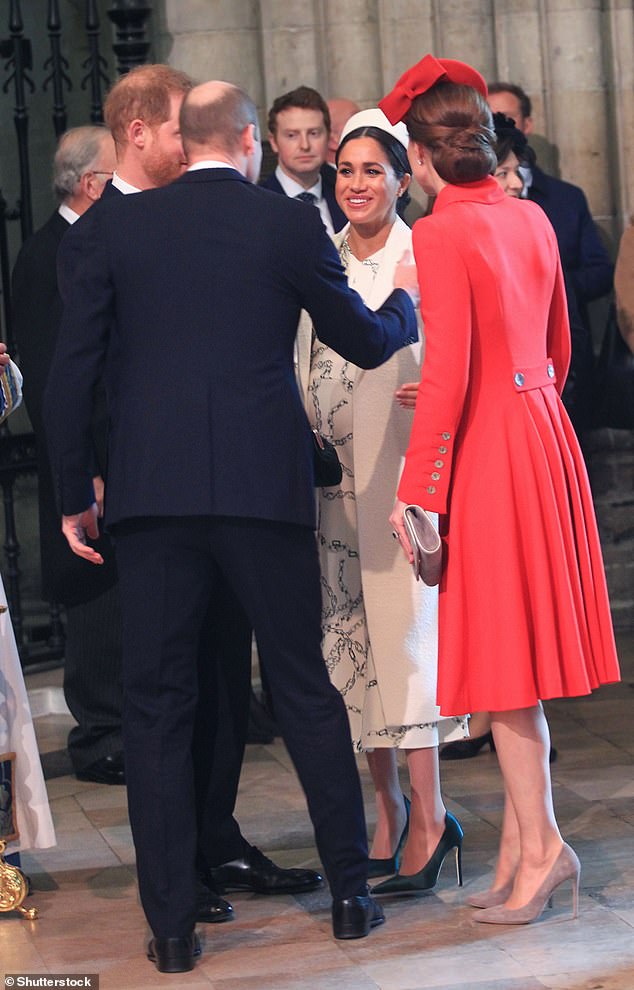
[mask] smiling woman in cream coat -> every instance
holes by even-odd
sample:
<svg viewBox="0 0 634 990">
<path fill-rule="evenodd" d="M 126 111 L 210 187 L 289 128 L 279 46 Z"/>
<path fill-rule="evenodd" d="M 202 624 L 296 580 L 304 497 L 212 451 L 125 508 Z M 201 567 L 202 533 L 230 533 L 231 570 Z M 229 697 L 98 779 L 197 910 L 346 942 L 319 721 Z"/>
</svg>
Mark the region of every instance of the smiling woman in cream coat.
<svg viewBox="0 0 634 990">
<path fill-rule="evenodd" d="M 371 853 L 370 876 L 394 872 L 407 836 L 409 802 L 402 797 L 398 779 L 397 749 L 407 751 L 413 801 L 424 809 L 416 818 L 425 825 L 411 836 L 403 856 L 418 859 L 422 849 L 430 859 L 446 827 L 446 814 L 439 788 L 437 753 L 438 742 L 465 736 L 465 719 L 440 719 L 436 701 L 438 591 L 417 583 L 393 539 L 388 522 L 393 496 L 392 487 L 401 469 L 411 427 L 411 412 L 398 406 L 394 395 L 400 384 L 420 377 L 421 343 L 405 348 L 380 368 L 370 372 L 359 369 L 311 336 L 304 326 L 298 340 L 300 376 L 312 425 L 335 444 L 345 472 L 340 487 L 320 489 L 318 535 L 322 575 L 324 654 L 332 680 L 344 698 L 349 715 L 353 747 L 367 754 L 377 796 L 377 827 Z M 394 129 L 377 109 L 355 115 L 345 128 L 339 150 L 336 192 L 339 204 L 351 222 L 334 238 L 350 282 L 371 309 L 377 309 L 392 290 L 394 271 L 399 260 L 411 249 L 411 231 L 396 214 L 396 202 L 410 184 L 404 129 Z"/>
</svg>

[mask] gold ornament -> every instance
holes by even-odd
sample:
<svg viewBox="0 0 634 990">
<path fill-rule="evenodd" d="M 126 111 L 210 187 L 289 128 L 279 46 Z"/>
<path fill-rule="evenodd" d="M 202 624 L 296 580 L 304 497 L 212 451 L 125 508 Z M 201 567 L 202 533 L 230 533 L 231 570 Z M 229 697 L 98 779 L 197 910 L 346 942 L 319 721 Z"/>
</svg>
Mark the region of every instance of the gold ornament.
<svg viewBox="0 0 634 990">
<path fill-rule="evenodd" d="M 36 908 L 25 909 L 22 904 L 28 893 L 28 883 L 21 870 L 6 863 L 3 855 L 6 848 L 6 842 L 0 838 L 0 912 L 7 912 L 16 909 L 25 919 L 34 920 L 39 916 Z"/>
</svg>

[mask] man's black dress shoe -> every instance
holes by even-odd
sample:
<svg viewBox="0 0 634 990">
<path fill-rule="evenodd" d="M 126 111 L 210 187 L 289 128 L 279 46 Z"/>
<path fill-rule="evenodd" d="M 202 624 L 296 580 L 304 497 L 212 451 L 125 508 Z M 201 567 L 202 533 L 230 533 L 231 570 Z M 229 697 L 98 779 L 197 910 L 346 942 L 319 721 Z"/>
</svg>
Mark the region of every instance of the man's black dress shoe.
<svg viewBox="0 0 634 990">
<path fill-rule="evenodd" d="M 384 911 L 369 893 L 365 895 L 359 895 L 344 899 L 333 900 L 332 909 L 333 936 L 338 939 L 352 939 L 366 937 L 372 928 L 385 922 Z"/>
<path fill-rule="evenodd" d="M 197 934 L 193 933 L 190 937 L 155 937 L 148 943 L 147 958 L 154 962 L 158 972 L 171 973 L 187 972 L 193 969 L 195 958 L 201 955 L 201 948 Z"/>
<path fill-rule="evenodd" d="M 126 785 L 123 753 L 120 753 L 109 755 L 99 759 L 81 770 L 76 771 L 77 780 L 88 781 L 112 785 Z"/>
<path fill-rule="evenodd" d="M 264 856 L 258 848 L 245 842 L 244 855 L 232 861 L 210 869 L 209 873 L 215 887 L 222 893 L 232 890 L 246 890 L 266 895 L 306 892 L 323 885 L 323 877 L 315 871 L 306 869 L 283 869 Z"/>
<path fill-rule="evenodd" d="M 217 891 L 210 877 L 201 875 L 198 879 L 197 888 L 197 908 L 196 921 L 206 923 L 215 923 L 227 921 L 233 917 L 233 909 L 231 904 L 218 895 Z"/>
</svg>

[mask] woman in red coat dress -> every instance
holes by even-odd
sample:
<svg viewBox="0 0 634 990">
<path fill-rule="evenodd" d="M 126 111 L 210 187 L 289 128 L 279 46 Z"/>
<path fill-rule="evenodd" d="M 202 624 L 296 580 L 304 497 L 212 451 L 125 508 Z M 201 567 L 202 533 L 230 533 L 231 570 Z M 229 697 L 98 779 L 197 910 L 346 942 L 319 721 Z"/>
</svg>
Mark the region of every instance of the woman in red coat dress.
<svg viewBox="0 0 634 990">
<path fill-rule="evenodd" d="M 443 716 L 489 710 L 505 788 L 505 808 L 497 872 L 491 889 L 472 899 L 480 922 L 518 924 L 536 920 L 556 886 L 572 880 L 576 913 L 580 862 L 560 835 L 553 809 L 549 763 L 550 735 L 540 700 L 587 694 L 601 684 L 616 681 L 619 674 L 599 540 L 587 476 L 576 437 L 560 399 L 569 363 L 570 341 L 565 294 L 555 234 L 540 207 L 505 196 L 495 179 L 494 135 L 483 77 L 463 63 L 426 57 L 405 75 L 380 105 L 391 121 L 406 120 L 414 175 L 426 192 L 437 196 L 432 215 L 415 225 L 413 241 L 426 337 L 426 355 L 408 452 L 391 521 L 411 559 L 402 519 L 405 505 L 412 502 L 442 515 L 446 559 L 440 591 L 438 700 Z"/>
</svg>

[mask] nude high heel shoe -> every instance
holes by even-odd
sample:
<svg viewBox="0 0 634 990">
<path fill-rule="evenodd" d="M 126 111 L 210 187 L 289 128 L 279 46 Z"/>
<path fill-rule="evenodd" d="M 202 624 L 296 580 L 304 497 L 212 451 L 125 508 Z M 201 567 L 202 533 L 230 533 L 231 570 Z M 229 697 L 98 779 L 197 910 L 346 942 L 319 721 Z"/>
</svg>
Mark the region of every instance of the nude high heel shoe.
<svg viewBox="0 0 634 990">
<path fill-rule="evenodd" d="M 466 902 L 469 906 L 480 909 L 485 909 L 498 906 L 504 904 L 510 895 L 513 885 L 512 879 L 501 888 L 494 890 L 489 889 L 481 892 L 477 892 L 467 897 Z"/>
<path fill-rule="evenodd" d="M 550 902 L 556 889 L 568 881 L 572 881 L 573 910 L 572 908 L 572 919 L 578 917 L 578 898 L 580 871 L 579 859 L 569 845 L 564 843 L 560 852 L 551 869 L 533 897 L 526 905 L 517 909 L 509 909 L 502 906 L 492 907 L 479 911 L 474 917 L 477 922 L 504 925 L 530 924 L 536 921 Z"/>
</svg>

